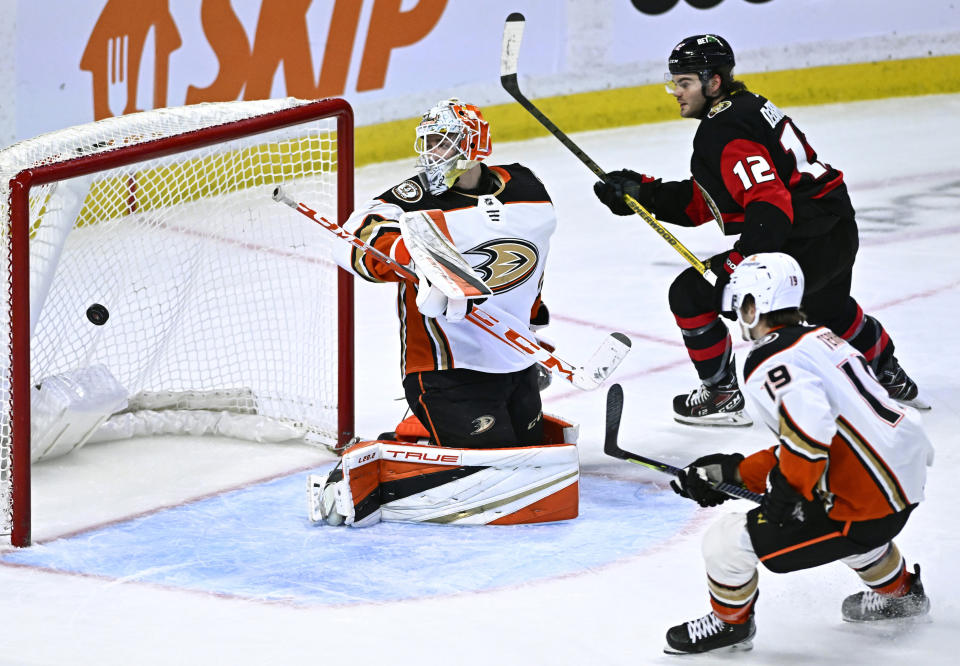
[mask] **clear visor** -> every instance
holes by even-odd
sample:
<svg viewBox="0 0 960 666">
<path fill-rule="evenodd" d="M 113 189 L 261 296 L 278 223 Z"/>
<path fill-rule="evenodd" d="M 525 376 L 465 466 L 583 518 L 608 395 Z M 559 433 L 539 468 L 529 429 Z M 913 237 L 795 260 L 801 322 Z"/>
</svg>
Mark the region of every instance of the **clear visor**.
<svg viewBox="0 0 960 666">
<path fill-rule="evenodd" d="M 668 72 L 664 74 L 665 88 L 668 93 L 673 94 L 678 90 L 682 91 L 686 91 L 690 89 L 699 89 L 702 83 L 696 73 L 684 74 L 672 74 Z"/>
</svg>

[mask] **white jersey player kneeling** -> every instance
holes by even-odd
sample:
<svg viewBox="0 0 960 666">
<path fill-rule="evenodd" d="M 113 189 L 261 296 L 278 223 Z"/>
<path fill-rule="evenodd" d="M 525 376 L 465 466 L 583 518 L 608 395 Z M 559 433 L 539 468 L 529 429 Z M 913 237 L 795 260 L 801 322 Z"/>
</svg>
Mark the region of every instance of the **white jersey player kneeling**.
<svg viewBox="0 0 960 666">
<path fill-rule="evenodd" d="M 919 579 L 919 565 L 911 573 L 892 539 L 902 530 L 911 512 L 922 499 L 927 467 L 932 463 L 933 450 L 914 408 L 893 401 L 877 380 L 861 354 L 827 328 L 805 325 L 800 307 L 804 278 L 798 263 L 787 254 L 771 253 L 751 255 L 736 268 L 723 295 L 723 310 L 736 313 L 745 340 L 755 341 L 743 371 L 748 396 L 778 440 L 776 445 L 748 456 L 718 453 L 698 458 L 673 481 L 674 491 L 705 506 L 714 506 L 730 498 L 714 488 L 719 481 L 738 484 L 764 495 L 760 506 L 745 513 L 725 513 L 705 533 L 703 547 L 712 611 L 705 616 L 670 628 L 666 636 L 668 653 L 699 653 L 719 649 L 749 649 L 755 632 L 754 608 L 758 592 L 758 564 L 778 574 L 800 570 L 839 560 L 853 569 L 870 590 L 848 596 L 841 605 L 843 620 L 857 622 L 902 618 L 928 613 L 930 604 Z"/>
<path fill-rule="evenodd" d="M 393 187 L 359 205 L 342 227 L 356 242 L 336 257 L 339 265 L 367 282 L 396 284 L 403 388 L 409 409 L 419 422 L 430 445 L 385 439 L 357 444 L 343 453 L 341 465 L 328 475 L 312 475 L 308 481 L 311 520 L 362 526 L 385 520 L 471 524 L 536 522 L 576 517 L 579 464 L 572 434 L 549 436 L 553 423 L 543 414 L 540 392 L 549 379 L 524 345 L 551 350 L 538 331 L 549 323 L 549 313 L 541 297 L 550 242 L 557 225 L 556 212 L 546 188 L 530 169 L 520 164 L 486 165 L 492 149 L 491 129 L 478 106 L 447 98 L 428 108 L 414 130 L 417 159 L 414 171 Z M 521 337 L 504 339 L 475 323 L 479 304 Z M 449 283 L 471 287 L 459 295 Z"/>
</svg>

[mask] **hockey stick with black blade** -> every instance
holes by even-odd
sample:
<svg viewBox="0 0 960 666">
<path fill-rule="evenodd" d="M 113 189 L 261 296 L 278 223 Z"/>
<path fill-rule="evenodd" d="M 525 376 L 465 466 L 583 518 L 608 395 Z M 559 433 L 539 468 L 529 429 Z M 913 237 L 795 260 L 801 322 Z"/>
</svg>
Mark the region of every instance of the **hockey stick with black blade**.
<svg viewBox="0 0 960 666">
<path fill-rule="evenodd" d="M 464 318 L 490 334 L 522 356 L 529 358 L 550 370 L 553 374 L 566 380 L 581 390 L 595 390 L 612 374 L 631 349 L 631 341 L 625 334 L 617 332 L 609 334 L 584 365 L 575 366 L 561 359 L 525 335 L 512 328 L 507 322 L 515 317 L 486 302 L 483 309 L 474 304 Z M 273 199 L 286 205 L 322 226 L 340 239 L 362 251 L 371 255 L 411 281 L 418 282 L 416 273 L 335 223 L 320 215 L 314 210 L 302 203 L 297 203 L 278 186 L 273 190 Z"/>
<path fill-rule="evenodd" d="M 607 455 L 640 465 L 669 475 L 678 476 L 683 470 L 674 466 L 648 458 L 622 449 L 618 444 L 618 436 L 623 406 L 623 391 L 620 384 L 613 384 L 607 391 L 604 451 Z M 759 503 L 763 496 L 736 485 L 720 481 L 714 488 L 731 496 L 750 500 Z"/>
<path fill-rule="evenodd" d="M 530 101 L 520 90 L 517 77 L 519 54 L 526 19 L 521 13 L 515 12 L 510 14 L 506 20 L 503 37 L 501 57 L 501 83 L 504 89 L 599 178 L 605 182 L 609 181 L 607 173 Z M 716 275 L 661 224 L 632 196 L 624 194 L 624 202 L 696 269 L 711 284 L 716 284 Z"/>
</svg>

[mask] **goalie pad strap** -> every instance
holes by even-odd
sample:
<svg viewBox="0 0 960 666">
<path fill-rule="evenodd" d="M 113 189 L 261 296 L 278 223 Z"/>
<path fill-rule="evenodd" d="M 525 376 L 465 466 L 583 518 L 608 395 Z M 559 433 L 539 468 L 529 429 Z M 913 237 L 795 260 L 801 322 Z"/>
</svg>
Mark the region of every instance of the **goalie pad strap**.
<svg viewBox="0 0 960 666">
<path fill-rule="evenodd" d="M 575 518 L 578 513 L 579 462 L 576 447 L 567 444 L 503 449 L 457 449 L 383 442 L 364 442 L 348 449 L 342 456 L 343 478 L 337 486 L 337 511 L 345 516 L 345 525 L 366 526 L 380 521 L 473 524 L 507 524 L 540 522 Z"/>
</svg>

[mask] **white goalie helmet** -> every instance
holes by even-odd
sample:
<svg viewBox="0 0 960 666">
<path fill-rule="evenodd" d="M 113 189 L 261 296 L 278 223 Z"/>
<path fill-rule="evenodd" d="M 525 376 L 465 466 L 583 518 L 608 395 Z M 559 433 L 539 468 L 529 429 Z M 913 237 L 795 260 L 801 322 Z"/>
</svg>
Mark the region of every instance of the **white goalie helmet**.
<svg viewBox="0 0 960 666">
<path fill-rule="evenodd" d="M 415 150 L 418 154 L 417 167 L 418 176 L 424 185 L 432 194 L 437 195 L 449 189 L 460 175 L 476 165 L 492 151 L 489 126 L 478 107 L 464 103 L 454 97 L 437 103 L 425 113 L 416 129 Z"/>
<path fill-rule="evenodd" d="M 756 308 L 753 320 L 749 322 L 741 321 L 741 325 L 749 329 L 756 325 L 761 314 L 800 307 L 804 289 L 804 278 L 802 270 L 794 257 L 781 253 L 760 253 L 749 256 L 737 266 L 732 274 L 729 282 L 724 288 L 721 307 L 722 311 L 733 311 L 740 319 L 740 308 L 748 294 L 753 296 Z"/>
</svg>

